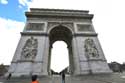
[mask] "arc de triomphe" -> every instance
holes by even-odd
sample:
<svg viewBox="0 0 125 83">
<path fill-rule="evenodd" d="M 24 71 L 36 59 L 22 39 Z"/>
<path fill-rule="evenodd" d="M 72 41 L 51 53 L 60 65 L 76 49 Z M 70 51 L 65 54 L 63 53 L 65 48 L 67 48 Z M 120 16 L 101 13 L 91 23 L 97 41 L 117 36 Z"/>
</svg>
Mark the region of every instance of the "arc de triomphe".
<svg viewBox="0 0 125 83">
<path fill-rule="evenodd" d="M 14 56 L 10 67 L 8 72 L 12 74 L 12 76 L 17 76 L 15 77 L 22 76 L 28 76 L 32 74 L 35 74 L 39 76 L 50 75 L 50 68 L 51 52 L 52 44 L 56 41 L 61 40 L 66 42 L 68 46 L 69 56 L 69 65 L 70 75 L 83 75 L 92 73 L 95 74 L 103 73 L 107 73 L 111 72 L 108 66 L 103 52 L 101 46 L 97 37 L 97 34 L 94 29 L 92 22 L 93 14 L 89 14 L 89 11 L 77 10 L 73 10 L 53 9 L 41 9 L 31 8 L 30 11 L 25 13 L 26 17 L 27 17 L 26 24 L 24 28 L 23 32 L 21 32 L 21 37 Z"/>
</svg>

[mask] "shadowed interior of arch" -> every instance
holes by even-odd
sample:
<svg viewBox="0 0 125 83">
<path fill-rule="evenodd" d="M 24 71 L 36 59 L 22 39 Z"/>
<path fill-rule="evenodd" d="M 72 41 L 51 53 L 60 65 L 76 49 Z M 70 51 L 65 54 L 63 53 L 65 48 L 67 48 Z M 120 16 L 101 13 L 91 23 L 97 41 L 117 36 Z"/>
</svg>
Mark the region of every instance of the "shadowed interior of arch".
<svg viewBox="0 0 125 83">
<path fill-rule="evenodd" d="M 64 41 L 55 41 L 57 42 L 53 43 L 51 51 L 51 70 L 52 70 L 59 73 L 60 72 L 64 69 L 68 67 L 69 65 L 69 59 L 67 45 Z"/>
<path fill-rule="evenodd" d="M 70 66 L 65 70 L 69 70 L 70 74 L 72 74 L 73 70 L 73 60 L 72 45 L 72 31 L 67 27 L 61 25 L 57 26 L 53 28 L 52 29 L 49 33 L 49 46 L 50 44 L 49 49 L 49 56 L 48 63 L 53 65 L 48 65 L 48 71 L 51 72 L 52 75 L 51 67 L 53 70 L 53 66 L 56 66 L 57 70 L 54 69 L 55 71 L 59 73 L 60 71 L 64 69 L 68 66 Z M 56 46 L 56 43 L 59 48 L 56 48 L 58 49 L 54 52 L 59 53 L 56 57 L 54 58 L 56 59 L 51 59 L 57 54 L 53 54 L 52 51 L 56 49 L 55 44 Z M 64 57 L 64 56 L 68 58 L 62 61 L 60 60 L 62 60 L 61 56 Z M 62 51 L 66 50 L 67 50 L 67 53 L 65 54 L 61 53 Z M 52 61 L 51 63 L 51 60 L 54 61 L 52 60 L 56 61 L 54 65 Z M 61 63 L 65 63 L 65 66 L 64 67 Z M 63 46 L 64 48 L 64 50 L 62 49 L 63 48 L 58 46 Z M 55 64 L 58 64 L 59 63 L 61 64 L 57 65 Z M 69 61 L 65 61 L 65 60 L 69 60 Z M 60 67 L 58 66 L 62 66 L 62 68 Z M 67 62 L 66 64 L 65 62 Z M 64 55 L 61 55 L 62 54 Z M 57 58 L 58 57 L 60 58 Z M 61 69 L 58 69 L 59 68 Z"/>
</svg>

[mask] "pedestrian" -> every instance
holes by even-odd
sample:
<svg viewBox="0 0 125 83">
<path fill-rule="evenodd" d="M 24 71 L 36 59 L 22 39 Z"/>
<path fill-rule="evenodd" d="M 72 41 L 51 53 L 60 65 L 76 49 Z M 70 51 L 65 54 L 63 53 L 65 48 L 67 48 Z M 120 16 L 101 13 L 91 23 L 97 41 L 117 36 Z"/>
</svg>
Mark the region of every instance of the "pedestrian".
<svg viewBox="0 0 125 83">
<path fill-rule="evenodd" d="M 62 83 L 65 83 L 65 74 L 63 70 L 62 75 Z"/>
<path fill-rule="evenodd" d="M 30 83 L 39 83 L 37 79 L 37 75 L 33 75 L 32 78 L 32 82 Z"/>
<path fill-rule="evenodd" d="M 8 81 L 10 79 L 12 74 L 10 72 L 7 78 Z"/>
</svg>

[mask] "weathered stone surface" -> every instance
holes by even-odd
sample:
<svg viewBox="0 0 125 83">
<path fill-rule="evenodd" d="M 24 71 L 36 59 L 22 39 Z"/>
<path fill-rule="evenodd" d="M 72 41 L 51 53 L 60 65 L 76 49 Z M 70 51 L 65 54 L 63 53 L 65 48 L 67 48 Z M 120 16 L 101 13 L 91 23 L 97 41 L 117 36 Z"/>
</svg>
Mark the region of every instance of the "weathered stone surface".
<svg viewBox="0 0 125 83">
<path fill-rule="evenodd" d="M 52 44 L 56 41 L 61 40 L 66 42 L 68 46 L 70 63 L 69 72 L 70 70 L 70 75 L 74 75 L 75 76 L 79 75 L 94 74 L 109 73 L 111 72 L 108 66 L 103 52 L 100 44 L 97 37 L 97 33 L 96 33 L 92 24 L 92 20 L 93 16 L 92 14 L 89 14 L 89 11 L 77 10 L 69 10 L 49 9 L 31 9 L 31 11 L 26 13 L 27 20 L 26 25 L 23 32 L 21 32 L 21 38 L 18 45 L 10 67 L 8 73 L 12 73 L 12 77 L 29 76 L 33 74 L 37 74 L 39 76 L 49 76 L 50 74 L 50 60 Z M 36 44 L 32 44 L 33 41 Z M 30 40 L 31 42 L 28 41 Z M 31 43 L 30 45 L 28 44 Z"/>
<path fill-rule="evenodd" d="M 72 76 L 66 75 L 65 78 L 65 83 L 125 83 L 125 73 L 115 73 L 113 74 L 105 74 L 99 75 L 101 74 L 89 75 L 76 76 Z M 38 79 L 39 83 L 62 83 L 62 77 L 59 75 L 52 75 L 54 76 L 50 76 L 44 77 L 46 76 L 38 77 Z M 0 82 L 3 83 L 29 83 L 31 82 L 31 78 L 29 77 L 24 77 L 26 76 L 18 78 L 16 77 L 11 78 L 8 80 L 5 79 L 7 78 L 0 78 Z"/>
</svg>

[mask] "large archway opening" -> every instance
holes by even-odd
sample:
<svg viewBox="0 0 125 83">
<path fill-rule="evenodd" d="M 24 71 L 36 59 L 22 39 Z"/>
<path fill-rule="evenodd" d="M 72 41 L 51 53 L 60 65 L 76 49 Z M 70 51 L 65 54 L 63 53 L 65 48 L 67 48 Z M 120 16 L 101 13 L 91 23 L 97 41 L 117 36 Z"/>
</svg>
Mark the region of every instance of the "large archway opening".
<svg viewBox="0 0 125 83">
<path fill-rule="evenodd" d="M 57 41 L 53 43 L 51 51 L 51 67 L 50 65 L 51 70 L 55 71 L 53 72 L 58 72 L 58 73 L 65 69 L 69 67 L 69 59 L 67 45 L 64 41 Z"/>
<path fill-rule="evenodd" d="M 48 65 L 48 70 L 52 73 L 50 74 L 55 74 L 55 72 L 54 73 L 51 68 L 52 68 L 52 65 L 56 67 L 60 67 L 58 66 L 55 64 L 54 65 L 52 61 L 54 57 L 52 56 L 54 56 L 52 51 L 55 50 L 53 48 L 56 43 L 59 42 L 57 43 L 62 42 L 64 42 L 62 43 L 66 45 L 65 49 L 67 49 L 68 53 L 67 51 L 67 55 L 62 55 L 62 57 L 68 58 L 66 60 L 68 59 L 69 62 L 64 65 L 60 64 L 63 62 L 66 62 L 65 60 L 61 61 L 58 62 L 59 59 L 60 61 L 61 57 L 60 55 L 62 54 L 58 54 L 56 58 L 54 60 L 58 61 L 55 63 L 59 63 L 60 66 L 62 66 L 62 69 L 61 69 L 57 71 L 56 72 L 57 73 L 61 73 L 59 72 L 65 71 L 65 73 L 70 74 L 72 74 L 73 70 L 73 60 L 72 45 L 72 34 L 71 30 L 64 26 L 60 25 L 58 26 L 53 28 L 49 33 L 50 46 L 49 49 L 49 64 L 51 65 Z M 62 48 L 60 47 L 61 48 L 57 48 L 59 49 L 55 51 L 57 52 L 55 53 L 59 53 L 59 51 L 57 51 L 60 50 L 60 52 Z M 68 67 L 66 67 L 67 64 Z M 57 45 L 60 46 L 59 44 Z"/>
</svg>

